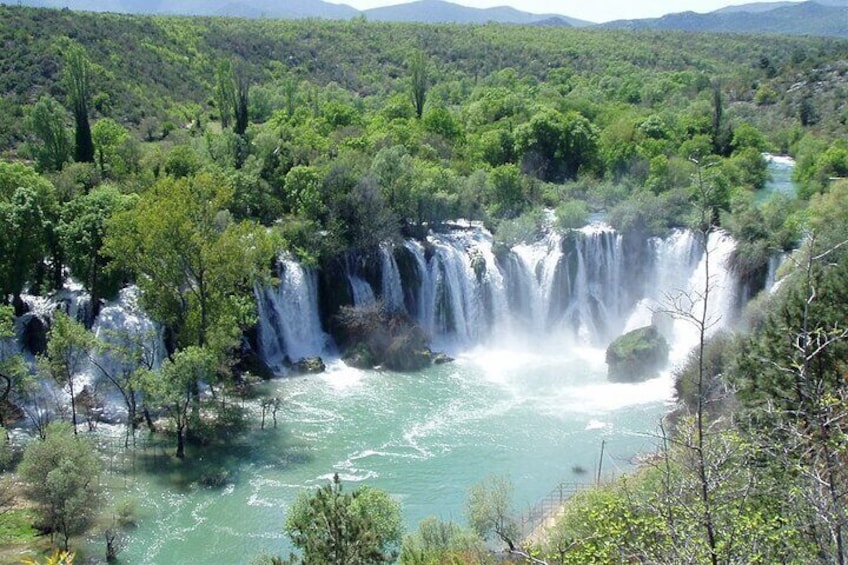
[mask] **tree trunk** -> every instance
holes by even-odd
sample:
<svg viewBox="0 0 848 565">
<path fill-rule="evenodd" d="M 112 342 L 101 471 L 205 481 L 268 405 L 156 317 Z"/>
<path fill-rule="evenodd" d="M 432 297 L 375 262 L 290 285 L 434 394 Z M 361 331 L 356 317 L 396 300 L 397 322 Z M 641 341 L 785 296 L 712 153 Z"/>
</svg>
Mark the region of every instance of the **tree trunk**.
<svg viewBox="0 0 848 565">
<path fill-rule="evenodd" d="M 185 456 L 185 424 L 178 424 L 177 429 L 177 444 L 176 457 L 182 460 Z"/>
</svg>

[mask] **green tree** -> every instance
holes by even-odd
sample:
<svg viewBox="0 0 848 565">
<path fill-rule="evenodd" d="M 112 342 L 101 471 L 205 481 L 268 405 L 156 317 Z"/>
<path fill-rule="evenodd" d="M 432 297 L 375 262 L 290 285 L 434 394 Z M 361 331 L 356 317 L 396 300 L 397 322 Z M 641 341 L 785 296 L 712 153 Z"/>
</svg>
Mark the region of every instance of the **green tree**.
<svg viewBox="0 0 848 565">
<path fill-rule="evenodd" d="M 88 103 L 90 95 L 90 86 L 89 82 L 90 64 L 85 49 L 78 44 L 70 45 L 66 55 L 64 77 L 68 94 L 68 101 L 75 119 L 75 142 L 74 159 L 78 162 L 94 162 L 94 148 L 89 117 Z"/>
<path fill-rule="evenodd" d="M 204 347 L 190 346 L 183 350 L 176 352 L 170 359 L 166 360 L 158 371 L 147 371 L 140 376 L 140 381 L 149 406 L 158 406 L 165 410 L 173 422 L 177 441 L 175 457 L 184 458 L 186 440 L 190 419 L 190 409 L 196 397 L 195 392 L 200 381 L 211 382 L 215 378 L 218 367 L 218 358 L 212 351 Z"/>
<path fill-rule="evenodd" d="M 93 446 L 86 439 L 75 436 L 70 426 L 62 423 L 48 425 L 45 439 L 32 441 L 27 447 L 18 471 L 23 480 L 27 483 L 26 493 L 35 504 L 37 516 L 41 526 L 50 531 L 52 540 L 57 535 L 61 535 L 65 551 L 69 546 L 70 536 L 84 532 L 93 519 L 99 504 L 99 477 L 101 466 Z"/>
<path fill-rule="evenodd" d="M 131 210 L 137 197 L 123 194 L 116 188 L 108 185 L 103 185 L 69 202 L 62 208 L 61 219 L 57 228 L 67 263 L 72 275 L 84 285 L 91 295 L 92 314 L 96 315 L 101 297 L 109 297 L 116 293 L 125 276 L 119 269 L 109 269 L 109 258 L 102 254 L 106 233 L 107 220 L 115 213 Z"/>
<path fill-rule="evenodd" d="M 371 164 L 370 172 L 380 187 L 383 198 L 391 209 L 395 211 L 402 219 L 413 218 L 415 213 L 411 195 L 414 173 L 414 164 L 413 159 L 402 144 L 380 149 L 374 157 Z"/>
<path fill-rule="evenodd" d="M 241 69 L 235 72 L 233 76 L 235 96 L 233 109 L 235 122 L 233 128 L 234 133 L 239 136 L 243 136 L 246 133 L 249 121 L 249 99 L 250 83 L 245 70 Z M 244 159 L 237 159 L 237 163 L 241 163 Z"/>
<path fill-rule="evenodd" d="M 327 210 L 322 197 L 322 179 L 320 173 L 315 167 L 307 166 L 295 166 L 286 174 L 285 185 L 287 196 L 290 201 L 290 206 L 293 212 L 308 219 L 317 220 L 323 217 Z"/>
<path fill-rule="evenodd" d="M 490 215 L 501 218 L 513 218 L 521 214 L 526 206 L 526 201 L 523 193 L 521 175 L 518 166 L 509 164 L 494 168 L 489 176 L 487 204 L 487 209 Z"/>
<path fill-rule="evenodd" d="M 488 539 L 493 535 L 509 547 L 510 552 L 518 549 L 520 530 L 517 522 L 514 517 L 512 497 L 513 489 L 511 482 L 506 477 L 493 477 L 485 481 L 473 486 L 470 491 L 467 506 L 468 519 L 472 530 L 484 539 Z"/>
<path fill-rule="evenodd" d="M 0 225 L 4 226 L 4 233 L 0 241 L 0 302 L 6 303 L 11 295 L 17 310 L 21 310 L 20 294 L 27 284 L 35 283 L 42 268 L 44 257 L 50 247 L 52 239 L 51 221 L 55 208 L 55 195 L 52 185 L 31 168 L 19 163 L 0 163 Z"/>
<path fill-rule="evenodd" d="M 111 118 L 103 118 L 95 123 L 92 129 L 92 138 L 96 152 L 97 162 L 104 177 L 108 176 L 107 169 L 113 175 L 124 168 L 121 158 L 120 150 L 129 138 L 128 131 Z"/>
<path fill-rule="evenodd" d="M 235 97 L 232 64 L 229 59 L 219 60 L 215 73 L 215 101 L 219 114 L 222 128 L 226 128 L 230 126 L 230 122 L 233 115 L 233 109 Z"/>
<path fill-rule="evenodd" d="M 56 100 L 46 94 L 33 106 L 27 117 L 28 126 L 37 139 L 34 149 L 35 157 L 39 171 L 58 171 L 62 169 L 63 165 L 71 159 L 72 147 L 66 124 L 66 112 Z"/>
<path fill-rule="evenodd" d="M 383 491 L 364 486 L 350 493 L 344 492 L 339 477 L 335 475 L 332 482 L 311 493 L 301 493 L 291 508 L 285 523 L 285 530 L 294 545 L 301 553 L 301 562 L 305 565 L 333 564 L 342 565 L 365 565 L 394 562 L 397 557 L 403 531 L 399 504 Z"/>
<path fill-rule="evenodd" d="M 12 393 L 19 389 L 29 370 L 22 358 L 18 353 L 10 351 L 9 348 L 0 347 L 0 427 L 6 427 L 6 409 L 10 406 L 8 402 Z M 0 305 L 0 341 L 14 338 L 14 311 L 11 307 Z"/>
<path fill-rule="evenodd" d="M 77 433 L 77 421 L 75 380 L 80 372 L 86 365 L 89 359 L 89 350 L 94 346 L 94 336 L 81 324 L 71 319 L 65 312 L 58 311 L 55 315 L 48 337 L 46 353 L 38 360 L 43 371 L 56 381 L 61 386 L 68 386 L 71 404 L 73 433 Z"/>
<path fill-rule="evenodd" d="M 410 74 L 411 92 L 412 100 L 415 108 L 416 116 L 421 119 L 424 109 L 428 87 L 428 64 L 424 51 L 416 50 L 409 59 L 408 65 Z"/>
<path fill-rule="evenodd" d="M 593 124 L 578 112 L 572 111 L 564 114 L 552 109 L 543 109 L 535 114 L 528 122 L 515 129 L 516 151 L 522 156 L 522 166 L 525 171 L 547 181 L 558 181 L 575 178 L 579 171 L 594 168 L 597 157 L 598 133 Z"/>
<path fill-rule="evenodd" d="M 444 522 L 434 518 L 427 518 L 420 523 L 417 531 L 405 537 L 402 546 L 399 558 L 400 565 L 435 565 L 469 563 L 480 563 L 484 561 L 484 556 L 487 552 L 481 540 L 469 530 L 451 522 Z"/>
<path fill-rule="evenodd" d="M 169 152 L 165 160 L 164 167 L 166 174 L 177 179 L 190 176 L 196 174 L 202 167 L 202 162 L 196 151 L 189 145 L 183 144 L 175 147 Z"/>
<path fill-rule="evenodd" d="M 141 300 L 142 307 L 155 319 L 173 332 L 176 348 L 209 345 L 218 350 L 226 350 L 237 342 L 241 331 L 254 321 L 253 283 L 269 269 L 273 252 L 267 232 L 251 222 L 233 222 L 227 209 L 233 194 L 233 188 L 223 180 L 208 174 L 178 179 L 164 178 L 142 194 L 133 210 L 115 214 L 107 224 L 107 238 L 102 252 L 116 264 L 134 274 L 143 294 Z"/>
</svg>

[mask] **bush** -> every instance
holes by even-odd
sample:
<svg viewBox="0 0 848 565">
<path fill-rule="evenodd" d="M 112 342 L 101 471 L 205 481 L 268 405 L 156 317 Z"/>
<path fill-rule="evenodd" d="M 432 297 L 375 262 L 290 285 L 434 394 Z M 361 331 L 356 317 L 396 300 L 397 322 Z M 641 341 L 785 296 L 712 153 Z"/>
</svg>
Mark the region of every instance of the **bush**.
<svg viewBox="0 0 848 565">
<path fill-rule="evenodd" d="M 577 229 L 587 224 L 589 211 L 586 203 L 578 200 L 571 200 L 560 205 L 556 210 L 557 226 L 561 229 L 565 230 L 572 229 Z"/>
</svg>

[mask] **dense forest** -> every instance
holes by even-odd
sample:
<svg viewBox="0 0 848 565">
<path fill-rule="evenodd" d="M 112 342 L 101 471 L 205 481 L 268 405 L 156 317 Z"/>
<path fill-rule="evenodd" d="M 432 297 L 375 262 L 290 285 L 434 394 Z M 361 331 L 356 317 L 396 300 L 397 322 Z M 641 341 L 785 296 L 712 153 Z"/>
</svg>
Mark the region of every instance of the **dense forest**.
<svg viewBox="0 0 848 565">
<path fill-rule="evenodd" d="M 470 528 L 433 519 L 402 540 L 398 506 L 381 491 L 365 487 L 348 493 L 338 481 L 299 499 L 284 528 L 300 554 L 288 560 L 306 563 L 478 563 L 496 559 L 482 541 L 489 537 L 528 561 L 550 563 L 844 563 L 848 556 L 848 427 L 846 348 L 848 336 L 848 42 L 838 39 L 522 27 L 400 24 L 127 16 L 0 6 L 0 214 L 5 233 L 0 245 L 2 425 L 33 430 L 26 448 L 3 437 L 2 541 L 45 550 L 33 528 L 49 535 L 49 545 L 66 550 L 107 514 L 119 516 L 104 531 L 111 560 L 133 520 L 94 488 L 100 461 L 82 428 L 98 413 L 95 399 L 75 381 L 81 366 L 93 360 L 123 400 L 128 418 L 126 446 L 141 428 L 168 435 L 180 460 L 227 442 L 254 424 L 238 403 L 269 370 L 249 349 L 257 321 L 254 288 L 275 281 L 275 260 L 282 255 L 319 269 L 327 294 L 321 318 L 350 360 L 404 370 L 431 363 L 426 334 L 398 312 L 353 308 L 350 291 L 334 286 L 346 260 L 376 253 L 381 243 L 448 228 L 460 219 L 485 225 L 501 249 L 536 239 L 546 230 L 571 231 L 598 213 L 620 233 L 651 237 L 686 227 L 703 236 L 720 229 L 734 237 L 733 268 L 752 295 L 763 288 L 772 257 L 788 256 L 778 289 L 749 303 L 742 332 L 710 335 L 707 313 L 684 313 L 700 332 L 699 346 L 676 377 L 677 406 L 662 428 L 660 448 L 634 475 L 577 495 L 533 548 L 518 540 L 508 501 L 509 485 L 495 479 L 469 495 Z M 153 352 L 131 335 L 104 342 L 89 330 L 103 303 L 133 284 L 142 310 L 162 329 L 163 351 Z M 55 312 L 47 325 L 22 325 L 34 296 L 54 296 L 71 278 L 89 294 L 88 307 L 78 314 Z M 756 196 L 767 179 L 765 152 L 793 155 L 799 197 L 777 196 L 763 203 Z M 39 394 L 42 382 L 55 382 L 70 394 L 67 409 L 55 412 Z M 273 410 L 275 426 L 279 399 L 262 399 L 262 427 Z M 707 304 L 710 278 L 700 294 Z"/>
</svg>

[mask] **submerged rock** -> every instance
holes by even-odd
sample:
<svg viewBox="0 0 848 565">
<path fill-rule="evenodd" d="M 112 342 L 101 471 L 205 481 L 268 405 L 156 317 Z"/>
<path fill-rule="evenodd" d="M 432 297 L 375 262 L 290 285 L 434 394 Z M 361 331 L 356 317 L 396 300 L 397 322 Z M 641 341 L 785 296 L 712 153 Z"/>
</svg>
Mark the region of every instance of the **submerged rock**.
<svg viewBox="0 0 848 565">
<path fill-rule="evenodd" d="M 309 357 L 301 359 L 292 365 L 293 371 L 300 374 L 319 374 L 325 372 L 326 367 L 323 361 L 320 357 Z"/>
<path fill-rule="evenodd" d="M 455 361 L 455 359 L 451 357 L 444 353 L 435 353 L 432 358 L 433 364 L 437 365 L 441 365 L 451 363 Z"/>
<path fill-rule="evenodd" d="M 606 361 L 608 365 L 608 377 L 611 382 L 637 382 L 654 377 L 668 362 L 669 348 L 667 341 L 654 326 L 647 326 L 630 332 L 621 336 L 611 343 L 606 352 Z"/>
</svg>

